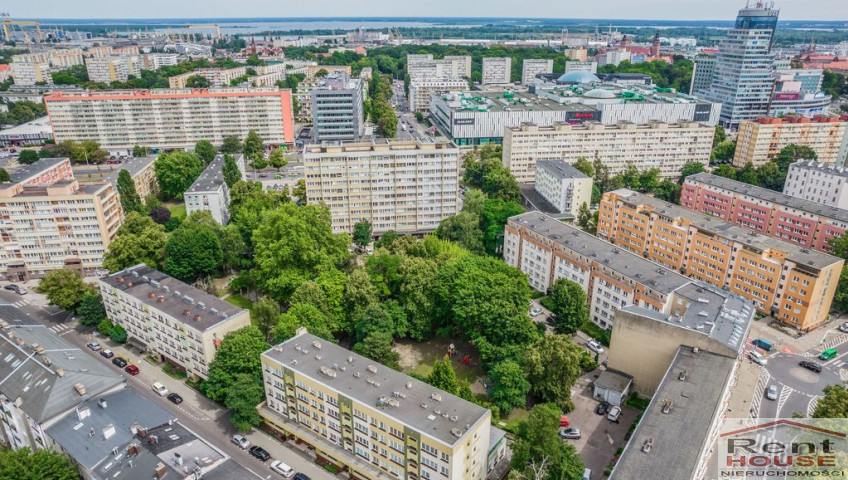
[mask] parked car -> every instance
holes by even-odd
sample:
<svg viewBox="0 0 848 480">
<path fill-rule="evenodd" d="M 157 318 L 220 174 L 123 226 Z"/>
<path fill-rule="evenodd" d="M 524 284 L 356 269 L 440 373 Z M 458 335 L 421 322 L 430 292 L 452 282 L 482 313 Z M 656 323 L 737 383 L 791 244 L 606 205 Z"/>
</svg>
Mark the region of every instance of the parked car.
<svg viewBox="0 0 848 480">
<path fill-rule="evenodd" d="M 232 443 L 236 444 L 238 446 L 243 449 L 247 449 L 250 445 L 250 443 L 244 436 L 236 434 L 232 438 Z"/>
<path fill-rule="evenodd" d="M 295 474 L 294 479 L 295 480 L 312 480 L 306 474 L 299 472 Z"/>
<path fill-rule="evenodd" d="M 609 403 L 605 401 L 602 401 L 595 409 L 595 413 L 599 415 L 606 415 L 610 407 Z"/>
<path fill-rule="evenodd" d="M 592 475 L 591 469 L 587 468 L 586 467 L 583 473 L 582 480 L 591 480 L 591 473 Z"/>
<path fill-rule="evenodd" d="M 113 358 L 112 363 L 120 368 L 125 368 L 128 364 L 127 360 L 121 357 L 117 357 Z"/>
<path fill-rule="evenodd" d="M 560 427 L 567 427 L 571 425 L 567 416 L 561 416 L 560 421 Z"/>
<path fill-rule="evenodd" d="M 777 385 L 770 385 L 766 391 L 766 398 L 770 400 L 777 400 L 778 396 L 778 390 L 776 386 Z"/>
<path fill-rule="evenodd" d="M 289 466 L 281 461 L 276 460 L 271 463 L 270 468 L 274 471 L 288 478 L 292 477 L 295 473 L 293 469 Z"/>
<path fill-rule="evenodd" d="M 619 419 L 621 414 L 621 408 L 617 406 L 612 406 L 609 410 L 607 414 L 607 419 L 614 422 L 618 422 Z"/>
<path fill-rule="evenodd" d="M 756 351 L 750 351 L 749 354 L 749 358 L 756 363 L 762 366 L 766 366 L 768 362 L 767 361 L 766 357 Z"/>
<path fill-rule="evenodd" d="M 802 367 L 808 369 L 817 373 L 820 373 L 822 370 L 822 366 L 819 364 L 815 362 L 809 361 L 800 361 L 799 364 Z"/>
<path fill-rule="evenodd" d="M 559 434 L 564 439 L 570 439 L 575 440 L 581 438 L 582 433 L 580 429 L 575 427 L 570 427 L 568 428 L 560 429 Z"/>
<path fill-rule="evenodd" d="M 100 351 L 100 355 L 108 359 L 113 357 L 115 355 L 114 354 L 111 350 L 107 349 Z"/>
<path fill-rule="evenodd" d="M 536 308 L 531 309 L 529 313 L 531 317 L 535 317 L 541 314 L 544 311 L 540 308 L 536 307 Z"/>
<path fill-rule="evenodd" d="M 601 343 L 593 339 L 589 339 L 586 344 L 586 347 L 590 350 L 599 354 L 603 354 L 604 350 Z"/>
<path fill-rule="evenodd" d="M 167 396 L 169 393 L 168 389 L 161 383 L 159 382 L 154 382 L 152 385 L 153 390 L 159 395 L 162 396 Z"/>
<path fill-rule="evenodd" d="M 127 365 L 124 370 L 129 374 L 133 376 L 138 375 L 139 371 L 138 367 L 134 365 Z"/>
<path fill-rule="evenodd" d="M 264 462 L 270 459 L 270 455 L 266 450 L 261 447 L 257 446 L 253 446 L 249 448 L 249 453 L 256 458 Z"/>
<path fill-rule="evenodd" d="M 97 342 L 91 341 L 93 342 L 88 342 L 87 345 L 88 348 L 94 351 L 97 351 L 101 350 L 101 347 L 99 343 Z"/>
<path fill-rule="evenodd" d="M 27 293 L 26 289 L 15 284 L 10 284 L 3 287 L 6 290 L 12 291 L 20 295 L 23 295 Z"/>
<path fill-rule="evenodd" d="M 839 330 L 844 333 L 848 333 L 848 322 L 845 322 L 838 327 Z"/>
<path fill-rule="evenodd" d="M 174 393 L 170 393 L 166 398 L 170 401 L 176 405 L 180 404 L 183 400 L 181 396 L 178 394 Z"/>
</svg>

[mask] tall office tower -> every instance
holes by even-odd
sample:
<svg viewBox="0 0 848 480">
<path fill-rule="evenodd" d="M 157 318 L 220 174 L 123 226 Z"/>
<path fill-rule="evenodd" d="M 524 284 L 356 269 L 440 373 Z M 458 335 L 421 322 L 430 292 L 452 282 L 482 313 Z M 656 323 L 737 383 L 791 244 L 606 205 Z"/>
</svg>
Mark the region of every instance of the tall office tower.
<svg viewBox="0 0 848 480">
<path fill-rule="evenodd" d="M 352 78 L 345 73 L 325 76 L 312 91 L 311 98 L 313 127 L 315 141 L 355 140 L 363 136 L 364 132 L 363 103 L 363 81 L 358 78 Z"/>
<path fill-rule="evenodd" d="M 726 37 L 720 44 L 716 59 L 714 79 L 709 89 L 695 93 L 711 101 L 723 103 L 720 119 L 721 124 L 734 130 L 742 120 L 751 120 L 768 115 L 773 82 L 772 75 L 774 56 L 770 51 L 777 22 L 779 11 L 774 9 L 772 4 L 758 2 L 752 7 L 747 7 L 739 11 L 734 27 L 728 31 Z"/>
</svg>

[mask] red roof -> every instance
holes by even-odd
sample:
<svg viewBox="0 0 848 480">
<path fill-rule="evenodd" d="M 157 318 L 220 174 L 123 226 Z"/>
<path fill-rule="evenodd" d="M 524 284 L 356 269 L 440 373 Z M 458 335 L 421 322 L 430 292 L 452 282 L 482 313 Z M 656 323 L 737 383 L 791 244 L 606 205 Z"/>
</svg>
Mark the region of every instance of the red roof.
<svg viewBox="0 0 848 480">
<path fill-rule="evenodd" d="M 9 64 L 0 64 L 0 71 L 7 71 L 11 69 Z"/>
</svg>

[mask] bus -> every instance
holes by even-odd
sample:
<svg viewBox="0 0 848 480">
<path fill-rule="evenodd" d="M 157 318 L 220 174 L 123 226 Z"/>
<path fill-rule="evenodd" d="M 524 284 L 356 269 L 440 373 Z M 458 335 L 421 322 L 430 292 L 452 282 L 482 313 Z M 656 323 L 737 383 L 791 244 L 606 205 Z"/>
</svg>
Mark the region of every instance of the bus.
<svg viewBox="0 0 848 480">
<path fill-rule="evenodd" d="M 822 360 L 829 360 L 837 356 L 838 352 L 835 348 L 831 348 L 821 352 L 818 358 Z"/>
</svg>

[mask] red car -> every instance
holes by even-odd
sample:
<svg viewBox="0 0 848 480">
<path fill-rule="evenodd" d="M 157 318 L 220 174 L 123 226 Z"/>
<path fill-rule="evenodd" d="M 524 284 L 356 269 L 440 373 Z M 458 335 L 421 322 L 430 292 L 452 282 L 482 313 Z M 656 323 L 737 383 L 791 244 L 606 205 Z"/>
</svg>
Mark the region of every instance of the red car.
<svg viewBox="0 0 848 480">
<path fill-rule="evenodd" d="M 139 369 L 137 366 L 133 365 L 127 365 L 124 370 L 129 374 L 133 376 L 137 375 L 139 373 Z"/>
<path fill-rule="evenodd" d="M 568 418 L 565 416 L 561 416 L 560 421 L 560 427 L 568 427 L 570 424 Z"/>
</svg>

